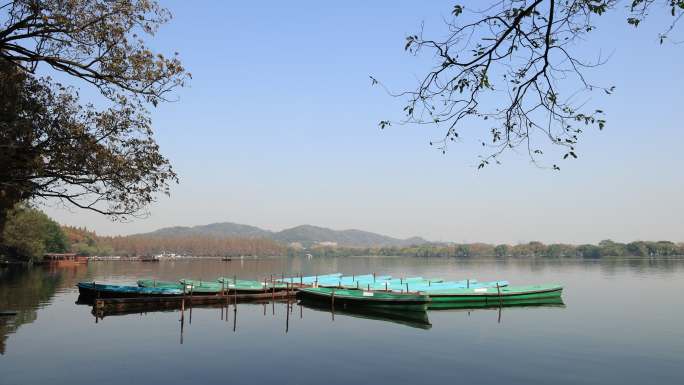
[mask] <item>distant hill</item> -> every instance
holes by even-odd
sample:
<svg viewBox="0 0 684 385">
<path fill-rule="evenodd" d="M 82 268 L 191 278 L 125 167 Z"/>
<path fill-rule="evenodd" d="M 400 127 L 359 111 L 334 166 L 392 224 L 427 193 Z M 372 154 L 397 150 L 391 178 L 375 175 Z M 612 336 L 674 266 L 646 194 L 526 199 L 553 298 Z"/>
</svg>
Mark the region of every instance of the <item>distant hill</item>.
<svg viewBox="0 0 684 385">
<path fill-rule="evenodd" d="M 165 237 L 177 237 L 197 235 L 223 237 L 263 238 L 272 239 L 286 244 L 297 242 L 307 247 L 323 242 L 331 242 L 341 246 L 352 247 L 408 246 L 429 243 L 424 238 L 414 237 L 407 239 L 399 239 L 375 233 L 353 229 L 349 230 L 337 230 L 309 225 L 303 225 L 275 232 L 252 226 L 227 222 L 189 227 L 180 226 L 164 228 L 141 235 Z"/>
<path fill-rule="evenodd" d="M 252 226 L 227 222 L 189 227 L 179 226 L 163 228 L 143 235 L 167 237 L 197 235 L 227 237 L 265 238 L 271 238 L 272 232 Z"/>
</svg>

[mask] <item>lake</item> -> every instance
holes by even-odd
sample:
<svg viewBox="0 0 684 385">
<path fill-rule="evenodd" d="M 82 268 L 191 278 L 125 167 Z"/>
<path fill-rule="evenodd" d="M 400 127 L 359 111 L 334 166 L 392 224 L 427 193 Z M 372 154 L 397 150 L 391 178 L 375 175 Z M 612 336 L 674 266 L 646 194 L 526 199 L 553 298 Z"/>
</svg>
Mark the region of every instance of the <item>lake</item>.
<svg viewBox="0 0 684 385">
<path fill-rule="evenodd" d="M 214 260 L 172 260 L 153 263 L 102 261 L 75 268 L 0 268 L 0 310 L 17 310 L 17 317 L 0 317 L 0 384 L 87 384 L 158 383 L 167 385 L 195 383 L 260 384 L 402 384 L 443 383 L 568 384 L 684 384 L 684 259 L 617 259 L 589 260 L 523 259 L 491 260 L 395 257 L 359 257 L 331 258 L 277 257 L 226 262 Z M 310 275 L 334 272 L 353 274 L 374 272 L 396 276 L 438 277 L 448 279 L 509 280 L 511 284 L 562 283 L 564 305 L 428 311 L 427 320 L 393 319 L 375 315 L 306 307 L 293 303 L 240 304 L 234 309 L 196 307 L 185 312 L 182 323 L 179 311 L 108 315 L 96 321 L 89 306 L 75 304 L 78 294 L 75 284 L 80 281 L 132 283 L 141 278 L 168 280 L 184 277 L 208 280 L 224 275 L 258 280 L 273 274 Z"/>
</svg>

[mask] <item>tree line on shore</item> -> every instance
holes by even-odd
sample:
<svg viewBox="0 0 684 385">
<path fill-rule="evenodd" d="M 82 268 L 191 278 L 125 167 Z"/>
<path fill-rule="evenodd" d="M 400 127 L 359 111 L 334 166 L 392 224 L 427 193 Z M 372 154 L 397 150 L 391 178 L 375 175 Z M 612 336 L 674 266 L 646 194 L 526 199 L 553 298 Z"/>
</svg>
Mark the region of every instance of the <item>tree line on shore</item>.
<svg viewBox="0 0 684 385">
<path fill-rule="evenodd" d="M 603 240 L 596 245 L 592 244 L 573 245 L 560 243 L 547 245 L 537 241 L 516 245 L 500 244 L 496 245 L 483 243 L 459 244 L 429 244 L 406 247 L 356 248 L 324 247 L 315 247 L 308 251 L 313 256 L 341 256 L 364 255 L 394 256 L 431 257 L 537 257 L 564 258 L 572 257 L 591 258 L 631 256 L 640 257 L 655 257 L 678 256 L 684 255 L 684 243 L 676 243 L 669 241 L 636 241 L 628 243 L 615 242 L 611 240 Z"/>
<path fill-rule="evenodd" d="M 212 256 L 219 257 L 249 255 L 263 256 L 280 255 L 346 256 L 359 255 L 427 257 L 458 257 L 467 258 L 490 257 L 534 257 L 567 258 L 571 257 L 594 258 L 621 256 L 654 257 L 684 256 L 684 243 L 676 243 L 669 241 L 638 241 L 623 243 L 605 240 L 596 244 L 544 244 L 540 242 L 531 242 L 517 245 L 476 243 L 464 244 L 428 244 L 405 247 L 383 247 L 361 248 L 316 245 L 306 248 L 289 246 L 270 239 L 243 237 L 215 237 L 202 235 L 180 236 L 133 235 L 129 236 L 101 236 L 84 228 L 62 226 L 37 209 L 21 205 L 16 207 L 9 213 L 3 236 L 4 244 L 0 251 L 0 256 L 26 261 L 40 261 L 45 253 L 60 253 L 69 252 L 90 256 L 146 256 L 167 253 L 191 256 Z"/>
</svg>

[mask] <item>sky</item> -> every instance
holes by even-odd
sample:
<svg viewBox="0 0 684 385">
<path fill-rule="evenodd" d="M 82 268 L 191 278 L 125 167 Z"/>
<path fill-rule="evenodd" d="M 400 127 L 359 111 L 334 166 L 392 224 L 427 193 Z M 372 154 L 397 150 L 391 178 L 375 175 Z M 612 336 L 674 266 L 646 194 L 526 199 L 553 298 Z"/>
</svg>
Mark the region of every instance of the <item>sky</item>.
<svg viewBox="0 0 684 385">
<path fill-rule="evenodd" d="M 438 127 L 396 126 L 380 131 L 378 121 L 401 118 L 403 104 L 370 84 L 370 74 L 394 90 L 411 89 L 432 59 L 429 55 L 414 58 L 403 50 L 406 35 L 418 32 L 423 23 L 427 35 L 444 36 L 444 21 L 455 4 L 449 1 L 243 2 L 160 1 L 175 15 L 148 44 L 162 54 L 177 51 L 192 76 L 191 85 L 176 92 L 179 101 L 152 109 L 156 140 L 180 177 L 180 183 L 150 206 L 150 216 L 120 224 L 96 214 L 48 203 L 44 210 L 60 223 L 84 227 L 109 235 L 145 232 L 168 226 L 187 226 L 229 221 L 275 230 L 305 224 L 341 229 L 355 228 L 398 237 L 420 236 L 436 241 L 514 243 L 531 241 L 581 243 L 610 239 L 618 241 L 661 240 L 684 241 L 684 132 L 682 125 L 684 44 L 658 44 L 657 35 L 668 19 L 665 9 L 635 29 L 626 24 L 626 13 L 622 8 L 596 20 L 597 29 L 578 50 L 588 57 L 610 57 L 606 64 L 590 72 L 591 79 L 617 87 L 613 96 L 595 92 L 589 102 L 600 106 L 607 114 L 608 126 L 602 131 L 590 129 L 583 133 L 576 160 L 547 159 L 562 166 L 560 173 L 533 166 L 525 153 L 507 155 L 502 165 L 477 170 L 479 142 L 488 132 L 475 128 L 462 131 L 463 140 L 443 154 L 428 144 L 444 133 Z M 683 27 L 674 33 L 684 41 Z"/>
</svg>

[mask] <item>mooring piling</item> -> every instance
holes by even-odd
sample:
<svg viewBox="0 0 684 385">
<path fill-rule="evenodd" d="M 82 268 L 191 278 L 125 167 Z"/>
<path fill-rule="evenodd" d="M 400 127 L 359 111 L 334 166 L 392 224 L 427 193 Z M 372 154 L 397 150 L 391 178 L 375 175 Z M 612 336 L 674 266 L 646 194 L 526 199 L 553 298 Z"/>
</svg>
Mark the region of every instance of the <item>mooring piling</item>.
<svg viewBox="0 0 684 385">
<path fill-rule="evenodd" d="M 496 285 L 499 301 L 500 305 L 502 305 L 503 301 L 499 284 L 498 285 L 498 281 Z"/>
</svg>

